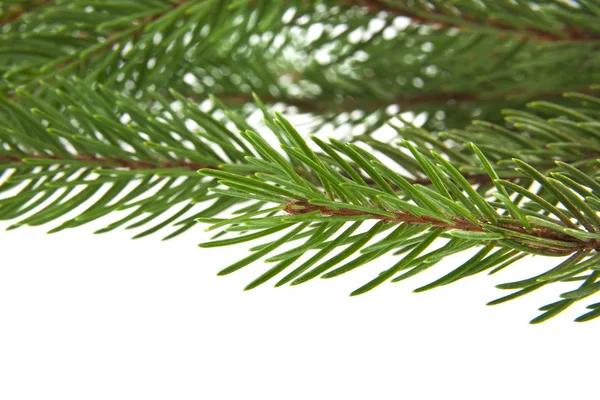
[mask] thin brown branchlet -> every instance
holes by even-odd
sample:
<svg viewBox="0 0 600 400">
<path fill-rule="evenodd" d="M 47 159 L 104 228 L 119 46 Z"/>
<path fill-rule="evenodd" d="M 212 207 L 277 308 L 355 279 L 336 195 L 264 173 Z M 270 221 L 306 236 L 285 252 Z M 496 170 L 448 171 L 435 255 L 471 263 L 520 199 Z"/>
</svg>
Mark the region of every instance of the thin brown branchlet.
<svg viewBox="0 0 600 400">
<path fill-rule="evenodd" d="M 107 164 L 106 168 L 110 168 L 111 163 L 116 168 L 121 168 L 129 170 L 144 170 L 157 169 L 180 168 L 188 169 L 192 171 L 196 171 L 200 169 L 218 169 L 220 166 L 203 164 L 197 162 L 184 160 L 179 161 L 165 160 L 157 160 L 152 162 L 143 160 L 128 160 L 116 157 L 112 158 L 83 155 L 75 156 L 68 158 L 52 155 L 53 156 L 32 154 L 24 157 L 20 157 L 12 155 L 0 155 L 0 162 L 9 162 L 13 164 L 20 164 L 24 163 L 26 159 L 46 159 L 57 160 L 57 164 L 61 164 L 60 160 L 67 164 L 72 161 L 83 162 L 98 162 Z"/>
<path fill-rule="evenodd" d="M 344 208 L 333 208 L 326 206 L 312 204 L 305 200 L 295 200 L 285 205 L 284 211 L 291 215 L 300 215 L 317 211 L 324 215 L 334 217 L 366 217 L 390 223 L 403 223 L 415 225 L 424 225 L 428 224 L 434 227 L 451 230 L 458 230 L 470 232 L 485 232 L 484 228 L 487 222 L 474 223 L 465 219 L 457 218 L 449 218 L 453 223 L 449 223 L 427 215 L 416 216 L 410 213 L 402 211 L 387 211 L 393 213 L 394 217 Z M 577 251 L 598 251 L 600 247 L 600 240 L 583 240 L 558 232 L 543 228 L 534 228 L 528 232 L 523 226 L 516 224 L 499 224 L 493 225 L 518 234 L 526 234 L 537 238 L 555 240 L 570 245 L 567 249 L 561 249 L 540 244 L 528 244 L 532 249 L 545 251 L 559 256 L 572 254 Z M 507 239 L 511 238 L 509 234 Z"/>
</svg>

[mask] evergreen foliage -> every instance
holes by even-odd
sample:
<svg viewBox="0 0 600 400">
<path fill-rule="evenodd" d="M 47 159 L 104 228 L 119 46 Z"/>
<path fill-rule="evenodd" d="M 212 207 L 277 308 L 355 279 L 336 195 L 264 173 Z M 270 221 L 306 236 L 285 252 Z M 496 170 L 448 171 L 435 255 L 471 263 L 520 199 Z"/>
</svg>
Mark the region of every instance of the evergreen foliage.
<svg viewBox="0 0 600 400">
<path fill-rule="evenodd" d="M 200 247 L 215 247 L 262 239 L 249 255 L 219 272 L 223 276 L 264 258 L 272 266 L 248 285 L 247 290 L 272 280 L 276 286 L 338 276 L 392 254 L 398 260 L 352 293 L 360 295 L 387 281 L 398 282 L 431 268 L 450 255 L 470 250 L 474 256 L 450 272 L 416 291 L 425 291 L 487 270 L 491 274 L 530 256 L 558 257 L 557 266 L 530 279 L 498 285 L 511 293 L 490 303 L 498 305 L 553 283 L 574 282 L 578 286 L 563 293 L 558 301 L 543 307 L 533 323 L 541 322 L 600 290 L 600 99 L 593 84 L 599 83 L 600 1 L 546 1 L 262 0 L 75 0 L 6 0 L 0 8 L 0 219 L 13 221 L 9 229 L 53 223 L 52 233 L 102 219 L 111 220 L 98 234 L 118 228 L 139 228 L 136 238 L 169 228 L 164 238 L 172 238 L 205 222 L 217 235 Z M 576 321 L 586 321 L 600 316 L 597 302 Z M 343 141 L 327 137 L 339 128 L 352 130 Z M 289 122 L 301 117 L 311 122 L 303 127 Z M 380 138 L 384 129 L 394 132 L 390 141 Z"/>
</svg>

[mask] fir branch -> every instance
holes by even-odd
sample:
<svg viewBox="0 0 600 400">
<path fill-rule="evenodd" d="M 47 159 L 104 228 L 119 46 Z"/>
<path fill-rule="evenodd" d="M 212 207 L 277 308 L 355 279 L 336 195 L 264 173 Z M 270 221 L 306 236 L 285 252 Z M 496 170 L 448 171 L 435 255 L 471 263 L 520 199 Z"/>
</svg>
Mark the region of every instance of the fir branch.
<svg viewBox="0 0 600 400">
<path fill-rule="evenodd" d="M 432 115 L 441 110 L 447 111 L 444 120 L 428 120 L 428 127 L 464 126 L 476 111 L 485 119 L 493 119 L 501 108 L 522 106 L 524 101 L 567 90 L 578 90 L 590 83 L 595 75 L 593 45 L 584 43 L 578 44 L 579 51 L 564 51 L 564 44 L 548 42 L 545 46 L 524 42 L 517 37 L 510 39 L 495 38 L 474 27 L 457 35 L 451 28 L 423 31 L 418 24 L 396 30 L 396 39 L 385 39 L 384 32 L 394 29 L 392 17 L 384 18 L 384 27 L 356 42 L 351 33 L 367 27 L 372 15 L 357 11 L 356 7 L 339 9 L 337 1 L 318 3 L 297 1 L 274 1 L 269 8 L 272 16 L 259 24 L 252 22 L 268 11 L 249 2 L 211 1 L 193 4 L 173 1 L 160 7 L 153 3 L 151 9 L 144 3 L 132 2 L 121 9 L 108 1 L 82 1 L 68 8 L 66 4 L 53 4 L 29 14 L 19 31 L 10 30 L 1 37 L 0 45 L 8 50 L 0 66 L 5 78 L 0 84 L 15 99 L 14 88 L 24 85 L 44 97 L 46 85 L 61 75 L 79 75 L 89 83 L 97 81 L 132 96 L 144 95 L 143 88 L 150 86 L 162 93 L 171 88 L 191 96 L 199 92 L 232 97 L 237 104 L 253 90 L 265 98 L 297 106 L 317 116 L 316 129 L 345 111 L 359 110 L 369 113 L 368 130 L 381 126 L 389 116 L 384 111 L 389 104 Z M 309 43 L 307 36 L 311 26 L 320 24 L 330 27 L 348 26 L 341 34 L 326 29 L 319 39 Z M 556 77 L 553 71 L 578 68 L 577 77 L 563 75 Z M 304 20 L 305 16 L 314 15 L 318 6 L 323 7 L 321 21 Z M 49 40 L 57 28 L 62 40 Z M 276 17 L 295 11 L 291 20 Z M 354 58 L 362 51 L 369 57 L 359 61 Z M 323 63 L 318 56 L 326 53 L 331 61 Z M 283 37 L 283 45 L 273 46 L 276 37 Z M 249 41 L 258 37 L 272 37 L 269 41 Z M 57 18 L 64 11 L 71 15 L 70 19 Z M 181 40 L 186 33 L 199 40 Z M 178 13 L 187 6 L 195 12 Z M 433 76 L 426 70 L 433 67 L 438 71 Z M 523 80 L 528 81 L 528 91 L 523 91 Z M 421 82 L 417 88 L 411 83 L 415 78 Z M 194 76 L 197 82 L 189 83 L 189 76 Z M 433 46 L 433 52 L 422 47 Z M 163 37 L 155 44 L 154 37 Z"/>
<path fill-rule="evenodd" d="M 224 163 L 239 164 L 242 160 L 244 145 L 218 120 L 191 105 L 183 111 L 197 120 L 197 131 L 190 131 L 183 121 L 184 117 L 173 110 L 166 100 L 152 94 L 161 107 L 148 110 L 127 98 L 103 88 L 93 90 L 79 81 L 61 81 L 61 88 L 56 90 L 52 99 L 42 100 L 22 92 L 18 102 L 0 99 L 0 175 L 4 178 L 0 185 L 0 219 L 9 220 L 20 218 L 10 229 L 25 225 L 40 225 L 52 222 L 87 202 L 92 195 L 102 188 L 108 189 L 105 195 L 77 216 L 54 228 L 50 232 L 77 227 L 119 210 L 128 211 L 126 216 L 97 232 L 107 232 L 129 223 L 125 228 L 134 229 L 150 223 L 164 215 L 173 214 L 165 220 L 137 234 L 136 238 L 151 234 L 171 224 L 178 228 L 165 238 L 171 238 L 192 228 L 196 217 L 214 215 L 242 201 L 231 197 L 210 195 L 207 191 L 213 182 L 202 179 L 194 172 L 201 168 L 220 168 Z M 127 125 L 122 122 L 125 114 L 131 119 Z M 124 197 L 116 198 L 121 192 L 127 193 Z M 220 147 L 221 155 L 214 151 Z M 261 170 L 254 167 L 252 172 Z"/>
<path fill-rule="evenodd" d="M 600 290 L 600 100 L 588 87 L 597 77 L 600 8 L 593 2 L 467 0 L 453 3 L 417 0 L 230 1 L 81 0 L 74 2 L 35 0 L 0 6 L 0 220 L 14 221 L 8 229 L 52 223 L 69 216 L 49 232 L 74 228 L 115 213 L 121 217 L 97 232 L 145 227 L 134 237 L 142 237 L 174 225 L 168 239 L 193 228 L 196 221 L 210 223 L 217 235 L 201 247 L 215 247 L 268 238 L 247 256 L 219 272 L 228 275 L 264 257 L 273 265 L 246 287 L 252 289 L 280 275 L 274 286 L 303 284 L 317 277 L 332 278 L 365 266 L 390 253 L 399 259 L 351 294 L 363 294 L 388 281 L 399 282 L 429 269 L 451 255 L 475 249 L 471 259 L 416 291 L 429 290 L 486 271 L 494 274 L 528 255 L 562 257 L 557 266 L 525 280 L 498 285 L 513 292 L 489 304 L 499 304 L 555 283 L 578 285 L 563 292 L 559 301 L 546 305 L 531 323 L 541 323 Z M 265 103 L 294 107 L 313 116 L 312 129 L 346 126 L 365 129 L 345 142 L 314 137 L 308 142 L 284 116 L 271 112 Z M 374 132 L 390 120 L 397 137 L 382 142 Z M 258 108 L 269 131 L 258 132 L 249 122 Z M 406 120 L 406 110 L 427 117 L 421 127 Z M 596 303 L 578 321 L 600 317 Z M 273 148 L 269 135 L 281 145 Z"/>
<path fill-rule="evenodd" d="M 220 227 L 231 224 L 230 230 L 253 233 L 200 245 L 210 247 L 237 243 L 272 234 L 281 229 L 297 228 L 280 239 L 254 249 L 262 252 L 248 257 L 223 270 L 219 274 L 227 274 L 245 266 L 288 242 L 308 238 L 299 248 L 319 250 L 314 256 L 284 276 L 276 286 L 288 282 L 298 285 L 318 276 L 329 278 L 345 274 L 394 250 L 398 255 L 410 251 L 405 257 L 351 294 L 356 295 L 369 291 L 388 280 L 397 281 L 405 279 L 431 267 L 446 256 L 471 248 L 483 246 L 473 258 L 450 273 L 416 291 L 428 290 L 486 270 L 496 271 L 528 254 L 571 258 L 547 272 L 518 284 L 501 285 L 502 288 L 523 288 L 523 294 L 555 282 L 569 281 L 597 268 L 600 246 L 597 181 L 573 167 L 568 177 L 560 172 L 545 176 L 527 163 L 515 159 L 516 170 L 526 181 L 540 184 L 541 190 L 528 189 L 500 177 L 485 155 L 473 144 L 474 153 L 494 184 L 495 190 L 477 191 L 447 159 L 432 151 L 429 158 L 409 142 L 403 142 L 432 184 L 430 188 L 411 183 L 362 147 L 333 140 L 328 144 L 315 138 L 316 144 L 332 158 L 326 165 L 305 143 L 294 128 L 278 114 L 272 124 L 280 127 L 280 140 L 285 153 L 318 176 L 326 190 L 319 189 L 290 169 L 270 170 L 270 174 L 256 174 L 250 177 L 210 170 L 200 170 L 202 174 L 216 179 L 230 190 L 214 189 L 219 192 L 278 204 L 277 210 L 267 217 L 253 218 L 257 213 L 238 216 L 230 221 L 205 219 L 199 221 L 216 223 Z M 279 262 L 247 287 L 253 288 L 272 278 L 294 263 L 300 255 L 291 250 L 267 259 Z M 255 133 L 247 131 L 242 135 L 266 160 L 279 164 L 277 154 Z M 593 273 L 580 288 L 563 296 L 579 300 L 590 294 L 598 277 Z M 576 301 L 570 301 L 558 308 L 550 304 L 543 315 L 531 321 L 536 324 L 557 314 Z M 341 227 L 334 224 L 355 221 L 338 239 L 322 242 Z M 344 245 L 350 246 L 328 261 L 317 264 L 322 255 Z M 423 254 L 440 234 L 450 240 L 446 245 Z M 379 221 L 364 233 L 352 235 L 357 227 L 370 221 Z M 535 207 L 520 206 L 519 196 L 527 197 Z M 495 304 L 522 295 L 517 293 L 490 303 Z M 351 170 L 344 157 L 354 162 L 360 171 Z M 348 261 L 349 256 L 359 251 L 360 255 Z M 393 228 L 392 232 L 382 237 L 380 233 Z M 380 240 L 368 245 L 377 236 Z M 372 179 L 368 183 L 362 176 Z M 315 228 L 307 229 L 311 222 Z"/>
<path fill-rule="evenodd" d="M 468 30 L 471 25 L 482 25 L 498 31 L 499 35 L 517 36 L 526 41 L 543 42 L 574 43 L 596 41 L 600 40 L 599 32 L 595 30 L 586 31 L 575 25 L 562 26 L 557 32 L 548 31 L 535 26 L 512 25 L 507 22 L 498 20 L 492 17 L 483 18 L 474 16 L 462 11 L 455 10 L 451 13 L 445 12 L 433 6 L 429 3 L 421 5 L 422 9 L 397 2 L 381 0 L 343 0 L 348 3 L 363 7 L 373 14 L 383 11 L 395 16 L 401 16 L 409 18 L 414 22 L 420 24 L 437 26 L 444 29 L 451 28 L 456 28 L 460 30 Z"/>
</svg>

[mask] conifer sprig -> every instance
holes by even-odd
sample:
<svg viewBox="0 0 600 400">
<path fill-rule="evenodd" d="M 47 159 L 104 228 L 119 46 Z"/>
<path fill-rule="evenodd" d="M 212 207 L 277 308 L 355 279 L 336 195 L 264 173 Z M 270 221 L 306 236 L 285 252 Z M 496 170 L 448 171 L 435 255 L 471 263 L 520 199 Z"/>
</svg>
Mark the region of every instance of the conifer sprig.
<svg viewBox="0 0 600 400">
<path fill-rule="evenodd" d="M 421 0 L 410 2 L 403 0 L 346 0 L 350 3 L 360 5 L 372 12 L 385 12 L 410 18 L 416 24 L 435 25 L 445 28 L 470 29 L 476 28 L 488 33 L 506 36 L 518 36 L 525 40 L 541 42 L 578 42 L 600 40 L 600 30 L 595 21 L 595 17 L 599 12 L 598 6 L 590 2 L 570 3 L 559 1 L 548 1 L 540 3 L 517 3 L 488 0 L 484 1 L 465 1 L 458 3 L 433 2 Z"/>
<path fill-rule="evenodd" d="M 94 195 L 105 192 L 98 200 L 75 217 L 54 228 L 51 232 L 79 226 L 120 210 L 127 211 L 127 215 L 98 232 L 106 232 L 123 225 L 134 228 L 156 223 L 135 236 L 141 238 L 173 223 L 177 228 L 167 239 L 190 229 L 197 217 L 215 215 L 240 201 L 233 198 L 207 194 L 212 182 L 201 179 L 195 171 L 201 168 L 217 168 L 224 163 L 234 165 L 242 160 L 248 149 L 225 124 L 227 118 L 217 120 L 212 114 L 219 110 L 218 105 L 205 112 L 190 104 L 184 104 L 182 112 L 178 112 L 166 100 L 155 94 L 150 94 L 158 102 L 152 109 L 146 109 L 130 99 L 101 87 L 94 91 L 82 82 L 62 81 L 50 100 L 40 100 L 23 92 L 18 102 L 0 98 L 0 139 L 3 146 L 0 150 L 0 168 L 3 178 L 0 218 L 6 220 L 21 218 L 8 229 L 24 225 L 39 225 L 54 221 L 85 203 Z M 242 119 L 227 111 L 232 118 L 242 124 L 236 128 L 249 128 Z M 167 215 L 171 216 L 159 223 L 154 222 Z M 195 121 L 194 125 L 186 124 L 186 119 Z M 52 104 L 61 104 L 59 109 Z"/>
<path fill-rule="evenodd" d="M 0 219 L 13 222 L 9 228 L 60 222 L 51 232 L 77 227 L 108 216 L 118 216 L 99 233 L 122 227 L 141 228 L 137 238 L 174 225 L 168 239 L 194 227 L 197 221 L 209 222 L 216 235 L 202 247 L 224 246 L 267 237 L 246 257 L 221 271 L 225 275 L 264 258 L 274 265 L 248 285 L 248 290 L 271 280 L 278 286 L 341 275 L 391 254 L 398 260 L 352 294 L 360 294 L 388 281 L 400 281 L 429 269 L 452 254 L 473 250 L 471 259 L 418 291 L 432 289 L 484 271 L 496 272 L 530 255 L 559 257 L 558 266 L 531 278 L 498 286 L 514 292 L 489 304 L 497 304 L 529 293 L 551 283 L 578 283 L 531 322 L 542 322 L 599 290 L 600 194 L 600 102 L 592 85 L 598 82 L 600 5 L 596 1 L 396 0 L 51 0 L 9 0 L 0 4 Z M 301 134 L 275 108 L 285 115 L 309 114 Z M 343 141 L 326 138 L 339 126 L 350 130 Z M 596 302 L 578 321 L 599 317 L 600 308 Z M 261 111 L 267 129 L 250 121 Z M 383 140 L 381 127 L 391 128 L 390 139 Z M 318 132 L 317 136 L 308 141 L 305 134 Z"/>
<path fill-rule="evenodd" d="M 554 315 L 576 301 L 594 293 L 600 236 L 600 218 L 597 214 L 599 201 L 596 177 L 559 162 L 556 168 L 564 170 L 546 176 L 522 160 L 514 159 L 512 169 L 527 182 L 536 183 L 530 189 L 500 178 L 491 163 L 477 146 L 472 144 L 473 153 L 493 184 L 487 191 L 473 186 L 447 158 L 434 151 L 423 153 L 407 140 L 403 143 L 429 180 L 430 186 L 410 183 L 405 177 L 362 146 L 333 140 L 327 142 L 313 137 L 314 144 L 329 156 L 326 160 L 310 148 L 298 133 L 280 114 L 272 124 L 280 131 L 283 151 L 289 158 L 317 176 L 322 185 L 316 185 L 286 165 L 286 159 L 254 132 L 248 131 L 241 134 L 262 157 L 263 161 L 248 159 L 260 166 L 267 162 L 281 167 L 249 177 L 207 169 L 200 171 L 203 175 L 215 178 L 229 190 L 215 189 L 220 193 L 280 205 L 265 216 L 255 212 L 230 220 L 199 219 L 204 222 L 216 222 L 219 227 L 230 225 L 225 231 L 246 234 L 205 243 L 200 246 L 211 247 L 233 244 L 271 235 L 285 229 L 287 233 L 274 241 L 260 246 L 249 256 L 222 270 L 219 274 L 228 274 L 246 266 L 291 241 L 304 240 L 294 248 L 266 259 L 277 264 L 247 286 L 253 288 L 277 276 L 281 279 L 276 285 L 285 283 L 300 284 L 316 277 L 329 278 L 349 272 L 391 252 L 402 255 L 400 260 L 351 294 L 362 294 L 389 280 L 400 281 L 430 268 L 447 256 L 473 248 L 481 249 L 471 259 L 448 274 L 415 291 L 424 291 L 485 271 L 496 271 L 527 255 L 571 257 L 548 272 L 520 283 L 500 285 L 503 289 L 520 289 L 515 293 L 490 303 L 497 304 L 551 283 L 585 279 L 581 288 L 564 294 L 565 299 L 546 309 L 544 314 L 531 322 L 540 322 Z M 439 236 L 448 240 L 441 248 L 429 249 Z M 315 250 L 316 254 L 303 262 L 297 261 L 305 251 Z M 319 261 L 335 249 L 340 252 L 325 261 Z M 359 226 L 368 226 L 365 232 L 355 233 Z"/>
<path fill-rule="evenodd" d="M 252 90 L 270 103 L 281 103 L 316 116 L 315 130 L 326 124 L 366 123 L 368 130 L 375 130 L 391 117 L 386 107 L 395 106 L 404 111 L 427 112 L 430 116 L 425 126 L 433 128 L 465 126 L 475 115 L 496 122 L 499 109 L 516 107 L 533 98 L 557 101 L 564 91 L 579 91 L 596 82 L 597 46 L 597 29 L 591 5 L 569 6 L 560 1 L 545 2 L 536 9 L 527 3 L 466 1 L 451 6 L 420 1 L 412 4 L 401 1 L 328 1 L 139 0 L 123 2 L 79 0 L 74 2 L 57 0 L 52 2 L 33 1 L 8 7 L 0 33 L 0 74 L 0 90 L 13 97 L 15 88 L 24 87 L 41 97 L 54 77 L 75 75 L 89 83 L 98 82 L 144 101 L 144 88 L 151 88 L 167 97 L 171 88 L 191 99 L 204 98 L 206 93 L 218 95 L 231 105 L 247 104 Z M 535 35 L 559 40 L 528 40 Z M 571 33 L 587 40 L 568 41 Z M 577 69 L 577 76 L 556 72 Z M 443 118 L 435 118 L 437 110 L 447 113 Z M 354 112 L 351 119 L 340 114 Z"/>
</svg>

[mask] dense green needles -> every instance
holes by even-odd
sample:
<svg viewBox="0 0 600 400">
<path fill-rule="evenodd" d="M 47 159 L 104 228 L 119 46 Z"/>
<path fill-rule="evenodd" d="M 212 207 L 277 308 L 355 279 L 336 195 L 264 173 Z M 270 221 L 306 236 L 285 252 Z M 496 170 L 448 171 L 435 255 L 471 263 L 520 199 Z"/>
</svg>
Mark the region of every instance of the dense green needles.
<svg viewBox="0 0 600 400">
<path fill-rule="evenodd" d="M 446 274 L 414 291 L 426 291 L 486 271 L 492 274 L 533 255 L 558 258 L 555 267 L 530 278 L 497 286 L 511 293 L 489 303 L 499 304 L 552 284 L 568 286 L 557 302 L 541 307 L 542 314 L 531 322 L 542 322 L 600 290 L 600 97 L 594 84 L 600 82 L 600 1 L 528 1 L 280 0 L 93 0 L 9 0 L 0 4 L 0 219 L 11 222 L 7 229 L 53 223 L 52 233 L 100 220 L 110 221 L 98 234 L 119 228 L 136 229 L 136 239 L 170 228 L 163 238 L 172 238 L 202 224 L 216 235 L 200 247 L 220 247 L 258 240 L 248 255 L 218 272 L 224 276 L 263 259 L 263 272 L 245 288 L 249 290 L 265 283 L 299 285 L 318 277 L 333 278 L 377 262 L 382 271 L 350 294 L 360 295 L 388 282 L 397 282 L 426 271 L 455 253 L 469 252 L 470 258 Z M 587 321 L 600 316 L 597 302 L 576 321 Z"/>
</svg>

